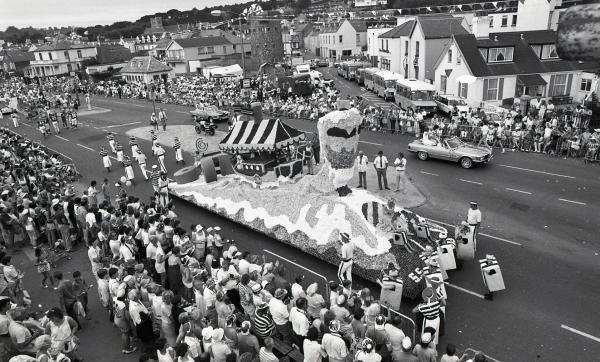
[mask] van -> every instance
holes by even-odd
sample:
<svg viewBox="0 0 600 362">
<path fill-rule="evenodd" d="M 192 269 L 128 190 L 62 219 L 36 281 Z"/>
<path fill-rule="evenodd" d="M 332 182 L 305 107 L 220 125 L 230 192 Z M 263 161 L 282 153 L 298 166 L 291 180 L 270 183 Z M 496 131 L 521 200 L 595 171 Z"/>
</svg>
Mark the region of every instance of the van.
<svg viewBox="0 0 600 362">
<path fill-rule="evenodd" d="M 296 66 L 295 71 L 296 74 L 307 74 L 311 72 L 310 65 L 306 64 L 301 64 Z"/>
</svg>

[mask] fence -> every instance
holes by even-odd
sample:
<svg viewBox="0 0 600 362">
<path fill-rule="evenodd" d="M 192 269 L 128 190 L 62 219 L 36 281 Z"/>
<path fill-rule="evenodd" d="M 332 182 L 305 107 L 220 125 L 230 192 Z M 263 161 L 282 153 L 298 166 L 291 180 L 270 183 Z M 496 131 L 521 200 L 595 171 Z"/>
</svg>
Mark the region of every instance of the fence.
<svg viewBox="0 0 600 362">
<path fill-rule="evenodd" d="M 401 318 L 401 328 L 405 335 L 410 336 L 412 341 L 416 341 L 416 337 L 417 329 L 416 322 L 411 318 L 405 315 L 386 306 L 380 305 L 381 309 L 386 311 L 385 315 L 386 314 L 388 318 L 395 316 Z M 408 331 L 413 332 L 409 335 Z"/>
<path fill-rule="evenodd" d="M 301 284 L 306 291 L 306 287 L 316 281 L 318 285 L 318 293 L 322 295 L 326 301 L 328 301 L 330 292 L 328 281 L 326 277 L 295 262 L 270 251 L 266 249 L 263 249 L 263 254 L 266 260 L 274 262 L 279 259 L 280 265 L 282 261 L 286 263 L 283 277 L 291 283 L 293 283 L 297 275 L 305 275 L 304 282 Z"/>
<path fill-rule="evenodd" d="M 492 362 L 500 362 L 500 361 L 489 356 L 480 351 L 477 351 L 471 348 L 468 348 L 463 351 L 463 356 L 466 356 L 466 358 L 474 358 L 474 356 L 478 353 L 483 354 L 486 358 L 487 361 Z"/>
</svg>

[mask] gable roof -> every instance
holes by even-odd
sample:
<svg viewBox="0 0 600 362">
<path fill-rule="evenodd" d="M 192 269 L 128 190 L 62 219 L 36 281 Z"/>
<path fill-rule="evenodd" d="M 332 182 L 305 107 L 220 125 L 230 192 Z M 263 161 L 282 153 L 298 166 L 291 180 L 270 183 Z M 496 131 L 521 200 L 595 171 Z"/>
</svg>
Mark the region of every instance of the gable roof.
<svg viewBox="0 0 600 362">
<path fill-rule="evenodd" d="M 34 54 L 30 52 L 25 51 L 18 49 L 6 49 L 2 51 L 1 50 L 0 55 L 4 56 L 12 62 L 15 63 L 23 62 L 27 62 L 33 60 L 35 60 Z"/>
<path fill-rule="evenodd" d="M 415 21 L 414 20 L 410 20 L 406 22 L 380 35 L 379 34 L 379 38 L 398 38 L 402 36 L 409 36 L 412 32 L 415 25 Z"/>
<path fill-rule="evenodd" d="M 60 42 L 56 42 L 49 44 L 45 44 L 37 48 L 35 51 L 50 51 L 63 50 L 76 49 L 91 48 L 95 48 L 96 46 L 95 45 L 87 44 L 73 44 L 67 41 L 58 41 Z"/>
<path fill-rule="evenodd" d="M 156 42 L 156 47 L 153 49 L 158 50 L 166 50 L 166 49 L 169 45 L 171 43 L 171 39 L 167 38 L 162 38 Z"/>
<path fill-rule="evenodd" d="M 480 77 L 511 75 L 547 73 L 587 70 L 594 70 L 600 68 L 600 62 L 588 62 L 568 61 L 560 59 L 554 59 L 542 60 L 535 54 L 530 45 L 537 44 L 552 44 L 556 41 L 549 41 L 556 38 L 556 32 L 551 30 L 542 31 L 499 33 L 490 34 L 491 38 L 477 39 L 471 34 L 454 36 L 454 40 L 473 76 Z M 494 45 L 498 47 L 514 47 L 512 62 L 487 63 L 481 54 L 478 48 L 489 48 Z"/>
<path fill-rule="evenodd" d="M 202 37 L 185 39 L 178 39 L 172 40 L 183 48 L 200 47 L 206 46 L 225 45 L 233 44 L 224 37 L 220 36 L 210 36 L 206 37 Z"/>
<path fill-rule="evenodd" d="M 367 26 L 365 21 L 361 20 L 347 20 L 354 28 L 356 31 L 357 32 L 366 32 L 367 30 Z"/>
<path fill-rule="evenodd" d="M 419 16 L 417 19 L 421 26 L 425 39 L 438 39 L 449 38 L 453 35 L 464 34 L 469 34 L 469 31 L 462 26 L 463 18 L 461 17 L 454 17 L 450 15 L 446 16 L 442 14 L 437 16 Z"/>
<path fill-rule="evenodd" d="M 144 56 L 142 57 L 134 57 L 121 69 L 121 73 L 149 73 L 164 72 L 168 72 L 172 70 L 172 68 L 160 62 L 152 56 Z"/>
</svg>

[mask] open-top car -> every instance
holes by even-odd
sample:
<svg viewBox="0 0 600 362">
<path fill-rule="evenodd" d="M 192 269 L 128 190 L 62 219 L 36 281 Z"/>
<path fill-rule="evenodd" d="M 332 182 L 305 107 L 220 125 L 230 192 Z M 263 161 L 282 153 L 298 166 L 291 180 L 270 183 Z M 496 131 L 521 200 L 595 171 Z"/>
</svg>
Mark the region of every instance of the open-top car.
<svg viewBox="0 0 600 362">
<path fill-rule="evenodd" d="M 408 151 L 416 153 L 418 158 L 423 161 L 429 158 L 433 158 L 456 162 L 458 162 L 463 168 L 467 169 L 471 168 L 474 164 L 484 164 L 492 160 L 492 153 L 491 149 L 467 144 L 455 136 L 450 138 L 443 138 L 439 141 L 434 140 L 430 140 L 424 143 L 422 139 L 415 140 L 408 145 Z"/>
<path fill-rule="evenodd" d="M 189 113 L 199 121 L 206 120 L 204 121 L 220 122 L 224 122 L 228 121 L 229 117 L 229 112 L 221 110 L 216 107 L 212 106 L 207 106 L 205 107 L 197 108 Z"/>
</svg>

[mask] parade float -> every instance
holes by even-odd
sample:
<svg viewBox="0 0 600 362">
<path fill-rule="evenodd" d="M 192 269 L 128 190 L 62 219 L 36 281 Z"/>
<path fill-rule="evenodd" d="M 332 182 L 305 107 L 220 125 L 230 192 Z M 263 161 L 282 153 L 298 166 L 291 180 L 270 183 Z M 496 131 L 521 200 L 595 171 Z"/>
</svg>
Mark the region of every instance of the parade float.
<svg viewBox="0 0 600 362">
<path fill-rule="evenodd" d="M 316 159 L 322 161 L 314 167 L 314 175 L 307 174 L 304 158 L 294 159 L 297 150 L 307 146 L 305 134 L 279 120 L 256 120 L 236 123 L 220 144 L 221 153 L 203 157 L 198 168 L 190 167 L 184 170 L 169 188 L 173 195 L 281 241 L 334 265 L 340 262 L 340 233 L 348 233 L 356 246 L 353 273 L 374 282 L 382 276 L 382 270 L 393 264 L 397 267 L 404 282 L 403 295 L 412 298 L 417 297 L 424 287 L 422 252 L 430 245 L 437 251 L 437 241 L 446 239 L 447 230 L 394 203 L 364 189 L 351 189 L 348 183 L 356 171 L 355 164 L 360 133 L 361 116 L 356 109 L 332 111 L 318 121 L 318 144 L 313 143 Z"/>
</svg>

